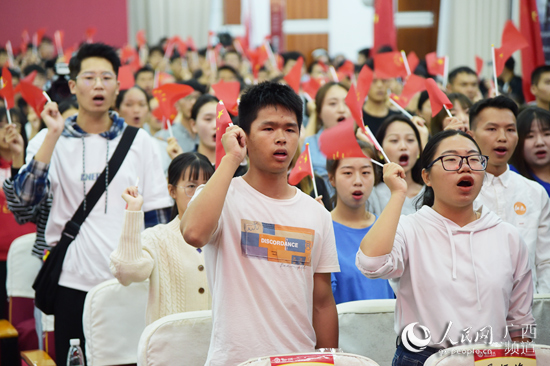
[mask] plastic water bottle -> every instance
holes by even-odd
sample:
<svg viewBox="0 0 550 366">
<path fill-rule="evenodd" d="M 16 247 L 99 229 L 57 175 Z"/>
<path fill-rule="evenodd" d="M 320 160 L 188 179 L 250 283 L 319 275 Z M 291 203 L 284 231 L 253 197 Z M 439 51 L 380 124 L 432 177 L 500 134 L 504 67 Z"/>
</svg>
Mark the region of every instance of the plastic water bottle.
<svg viewBox="0 0 550 366">
<path fill-rule="evenodd" d="M 80 346 L 80 339 L 71 339 L 70 342 L 70 347 L 67 358 L 67 366 L 85 366 L 84 358 L 82 350 Z"/>
</svg>

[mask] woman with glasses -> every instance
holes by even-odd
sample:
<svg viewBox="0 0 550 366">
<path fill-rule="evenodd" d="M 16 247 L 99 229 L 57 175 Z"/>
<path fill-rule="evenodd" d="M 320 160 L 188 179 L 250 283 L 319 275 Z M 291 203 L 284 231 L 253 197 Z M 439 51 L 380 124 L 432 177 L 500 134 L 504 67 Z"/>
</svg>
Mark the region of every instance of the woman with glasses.
<svg viewBox="0 0 550 366">
<path fill-rule="evenodd" d="M 180 231 L 180 220 L 198 185 L 205 184 L 215 171 L 206 156 L 191 152 L 179 155 L 172 161 L 168 169 L 168 190 L 175 202 L 172 215 L 172 221 L 165 225 L 158 225 L 142 232 L 143 216 L 141 209 L 143 199 L 139 192 L 139 186 L 128 187 L 121 196 L 127 203 L 122 233 L 117 250 L 111 254 L 111 270 L 120 283 L 124 285 L 149 279 L 150 283 L 146 320 L 148 324 L 164 316 L 180 312 L 189 311 L 206 310 L 211 308 L 211 297 L 208 288 L 203 254 L 200 250 L 189 245 L 184 241 Z"/>
<path fill-rule="evenodd" d="M 398 346 L 392 365 L 422 365 L 429 356 L 444 348 L 469 342 L 480 343 L 515 341 L 522 339 L 522 330 L 535 323 L 531 311 L 533 284 L 526 246 L 513 226 L 504 222 L 495 214 L 482 207 L 475 212 L 473 203 L 481 189 L 488 158 L 482 154 L 472 137 L 461 131 L 451 130 L 436 134 L 427 144 L 421 157 L 422 176 L 426 186 L 423 198 L 423 207 L 416 213 L 406 216 L 399 216 L 407 191 L 403 168 L 391 162 L 384 167 L 384 180 L 391 191 L 391 198 L 377 221 L 363 239 L 357 255 L 356 264 L 366 277 L 390 279 L 396 292 L 395 326 Z"/>
</svg>

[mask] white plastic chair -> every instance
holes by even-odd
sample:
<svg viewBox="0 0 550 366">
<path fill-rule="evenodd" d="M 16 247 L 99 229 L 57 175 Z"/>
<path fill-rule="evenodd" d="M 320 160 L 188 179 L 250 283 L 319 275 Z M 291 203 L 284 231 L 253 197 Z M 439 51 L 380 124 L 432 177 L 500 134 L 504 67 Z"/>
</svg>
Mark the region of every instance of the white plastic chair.
<svg viewBox="0 0 550 366">
<path fill-rule="evenodd" d="M 140 335 L 145 328 L 146 311 L 149 283 L 148 281 L 136 283 L 126 286 L 121 285 L 115 278 L 99 284 L 89 291 L 85 300 L 83 316 L 83 325 L 86 342 L 86 357 L 88 366 L 136 364 L 137 360 L 137 352 Z"/>
<path fill-rule="evenodd" d="M 533 303 L 532 312 L 537 326 L 536 329 L 536 337 L 533 341 L 538 344 L 550 345 L 550 294 L 535 294 Z"/>
<path fill-rule="evenodd" d="M 337 307 L 339 322 L 339 347 L 345 352 L 364 356 L 370 358 L 383 366 L 390 365 L 396 350 L 396 334 L 394 330 L 394 319 L 395 299 L 382 299 L 380 300 L 367 300 L 355 301 L 338 304 Z"/>
<path fill-rule="evenodd" d="M 141 336 L 138 349 L 138 366 L 184 365 L 189 366 L 203 366 L 206 362 L 210 341 L 212 325 L 212 314 L 211 310 L 203 310 L 173 314 L 159 319 L 147 326 Z"/>
<path fill-rule="evenodd" d="M 423 366 L 475 366 L 473 351 L 482 349 L 495 350 L 501 349 L 510 350 L 510 354 L 517 356 L 517 354 L 512 354 L 509 345 L 495 343 L 490 346 L 481 344 L 453 347 L 446 350 L 448 352 L 439 352 L 429 357 Z M 529 344 L 529 348 L 534 348 L 535 352 L 537 365 L 550 365 L 550 346 L 537 344 Z M 521 347 L 518 351 L 521 352 Z"/>
<path fill-rule="evenodd" d="M 379 366 L 379 364 L 369 358 L 363 356 L 346 353 L 295 353 L 297 354 L 278 355 L 263 357 L 255 359 L 252 359 L 238 365 L 239 366 L 271 366 L 273 362 L 280 363 L 284 363 L 284 365 L 293 365 L 291 364 L 302 365 L 306 358 L 312 361 L 317 360 L 318 357 L 330 357 L 329 361 L 334 363 L 335 366 Z M 320 360 L 316 362 L 322 362 Z"/>
<path fill-rule="evenodd" d="M 22 236 L 13 241 L 8 251 L 7 264 L 7 273 L 6 288 L 9 297 L 17 297 L 30 298 L 34 299 L 35 293 L 32 285 L 42 265 L 40 259 L 32 255 L 32 248 L 36 238 L 36 233 L 30 233 Z"/>
</svg>

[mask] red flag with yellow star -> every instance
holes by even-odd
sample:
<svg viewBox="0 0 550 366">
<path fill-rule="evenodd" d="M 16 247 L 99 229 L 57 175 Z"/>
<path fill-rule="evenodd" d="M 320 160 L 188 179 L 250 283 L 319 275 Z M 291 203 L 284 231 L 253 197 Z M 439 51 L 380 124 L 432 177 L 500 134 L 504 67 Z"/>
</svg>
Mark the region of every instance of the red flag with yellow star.
<svg viewBox="0 0 550 366">
<path fill-rule="evenodd" d="M 504 68 L 504 65 L 508 58 L 516 51 L 525 47 L 529 47 L 529 44 L 525 38 L 514 25 L 512 21 L 508 20 L 505 25 L 502 35 L 501 46 L 500 48 L 495 48 L 495 62 L 496 72 L 497 76 L 501 74 Z"/>
<path fill-rule="evenodd" d="M 159 104 L 158 108 L 153 111 L 153 115 L 161 120 L 171 123 L 177 115 L 177 111 L 174 105 L 177 101 L 192 93 L 194 89 L 187 85 L 169 83 L 161 86 L 153 90 L 153 96 L 157 99 Z M 164 128 L 168 128 L 166 124 Z"/>
<path fill-rule="evenodd" d="M 378 78 L 383 79 L 387 79 L 399 77 L 404 77 L 408 75 L 401 52 L 388 52 L 386 53 L 379 53 L 374 56 L 374 68 Z"/>
<path fill-rule="evenodd" d="M 374 42 L 373 49 L 376 53 L 380 47 L 388 45 L 397 50 L 396 31 L 394 23 L 393 1 L 387 0 L 375 0 L 374 5 L 374 9 L 375 13 L 374 18 Z"/>
<path fill-rule="evenodd" d="M 2 83 L 0 91 L 0 96 L 4 98 L 7 109 L 12 109 L 15 105 L 14 98 L 15 94 L 14 89 L 12 82 L 12 76 L 10 72 L 7 67 L 2 67 Z"/>
<path fill-rule="evenodd" d="M 428 73 L 431 75 L 437 75 L 444 76 L 445 70 L 445 57 L 437 57 L 437 56 L 436 52 L 432 52 L 427 54 L 426 54 L 425 58 L 427 66 Z"/>
<path fill-rule="evenodd" d="M 335 160 L 352 157 L 365 157 L 356 139 L 355 130 L 355 121 L 351 118 L 339 123 L 335 126 L 322 132 L 319 138 L 320 151 L 327 157 L 327 159 Z"/>
<path fill-rule="evenodd" d="M 39 117 L 44 108 L 44 106 L 47 102 L 47 100 L 43 93 L 41 89 L 35 86 L 30 82 L 23 80 L 22 79 L 15 89 L 21 92 L 22 97 L 35 111 Z"/>
<path fill-rule="evenodd" d="M 231 82 L 226 82 L 222 80 L 215 84 L 211 84 L 216 96 L 219 100 L 223 101 L 226 108 L 231 115 L 236 116 L 238 115 L 238 103 L 237 101 L 239 96 L 241 84 L 237 81 Z"/>
<path fill-rule="evenodd" d="M 312 166 L 309 151 L 309 144 L 306 144 L 304 151 L 300 155 L 295 165 L 291 171 L 289 175 L 288 180 L 289 184 L 293 185 L 297 185 L 301 180 L 307 176 L 309 176 L 314 180 L 314 174 L 312 170 Z"/>
<path fill-rule="evenodd" d="M 527 103 L 536 99 L 530 90 L 531 89 L 530 76 L 535 68 L 545 64 L 545 57 L 542 44 L 541 35 L 541 29 L 538 16 L 536 0 L 522 0 L 520 3 L 520 31 L 527 41 L 529 45 L 529 47 L 522 49 L 521 56 L 522 63 L 523 87 L 523 93 Z"/>
<path fill-rule="evenodd" d="M 222 142 L 222 137 L 225 133 L 227 128 L 232 122 L 227 110 L 226 109 L 223 101 L 220 100 L 216 108 L 216 155 L 215 168 L 217 169 L 222 159 L 225 155 L 225 151 Z"/>
</svg>

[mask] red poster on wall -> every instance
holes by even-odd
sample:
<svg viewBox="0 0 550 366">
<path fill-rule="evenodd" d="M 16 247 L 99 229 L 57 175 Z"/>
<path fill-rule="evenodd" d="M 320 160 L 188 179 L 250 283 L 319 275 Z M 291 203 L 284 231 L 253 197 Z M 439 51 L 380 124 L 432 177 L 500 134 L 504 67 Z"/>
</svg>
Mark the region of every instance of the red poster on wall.
<svg viewBox="0 0 550 366">
<path fill-rule="evenodd" d="M 270 0 L 271 16 L 271 43 L 273 48 L 273 52 L 278 53 L 285 51 L 284 37 L 283 30 L 283 22 L 285 18 L 286 4 L 286 0 Z"/>
</svg>

